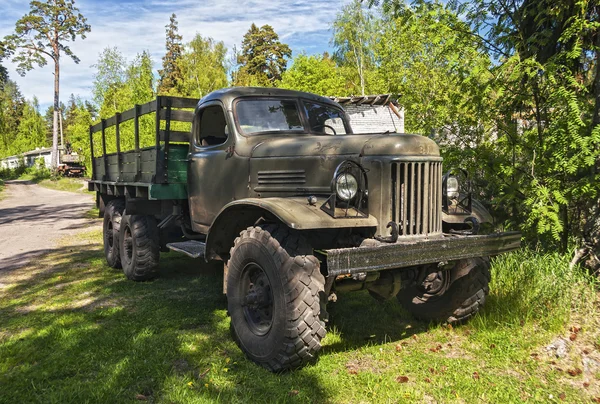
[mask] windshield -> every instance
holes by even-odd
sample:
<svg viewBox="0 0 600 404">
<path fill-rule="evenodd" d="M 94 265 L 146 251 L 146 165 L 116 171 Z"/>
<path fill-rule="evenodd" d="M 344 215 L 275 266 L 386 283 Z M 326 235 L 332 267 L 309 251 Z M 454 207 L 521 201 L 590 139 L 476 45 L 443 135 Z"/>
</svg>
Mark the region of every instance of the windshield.
<svg viewBox="0 0 600 404">
<path fill-rule="evenodd" d="M 250 134 L 263 132 L 292 131 L 296 131 L 304 132 L 304 128 L 301 122 L 297 101 L 293 100 L 271 99 L 250 99 L 248 100 L 241 100 L 237 103 L 236 108 L 237 118 L 241 129 L 244 134 Z"/>
<path fill-rule="evenodd" d="M 328 105 L 307 101 L 303 101 L 311 132 L 320 134 L 341 135 L 347 134 L 344 118 L 344 113 L 340 110 L 334 107 Z"/>
</svg>

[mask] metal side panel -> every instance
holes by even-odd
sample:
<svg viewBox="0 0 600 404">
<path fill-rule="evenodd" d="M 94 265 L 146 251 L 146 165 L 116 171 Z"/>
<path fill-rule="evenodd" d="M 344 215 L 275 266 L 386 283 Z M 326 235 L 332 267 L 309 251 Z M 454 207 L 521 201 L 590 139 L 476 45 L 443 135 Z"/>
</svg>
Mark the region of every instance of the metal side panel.
<svg viewBox="0 0 600 404">
<path fill-rule="evenodd" d="M 327 271 L 329 276 L 341 275 L 401 268 L 405 267 L 484 256 L 491 256 L 515 250 L 520 247 L 521 234 L 517 232 L 497 233 L 499 234 L 466 236 L 448 235 L 427 240 L 413 241 L 403 241 L 393 244 L 387 244 L 383 243 L 377 246 L 370 247 L 346 248 L 326 250 L 327 256 Z"/>
</svg>

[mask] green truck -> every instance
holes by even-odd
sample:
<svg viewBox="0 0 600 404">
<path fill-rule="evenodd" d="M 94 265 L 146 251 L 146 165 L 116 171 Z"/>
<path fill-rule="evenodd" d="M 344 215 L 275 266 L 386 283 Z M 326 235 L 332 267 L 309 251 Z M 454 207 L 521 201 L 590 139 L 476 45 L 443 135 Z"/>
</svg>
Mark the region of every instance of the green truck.
<svg viewBox="0 0 600 404">
<path fill-rule="evenodd" d="M 142 281 L 156 277 L 161 252 L 172 250 L 198 259 L 223 261 L 223 284 L 227 299 L 233 337 L 249 359 L 275 372 L 301 366 L 316 356 L 326 332 L 327 306 L 342 291 L 367 290 L 377 300 L 396 298 L 415 317 L 428 321 L 459 323 L 473 316 L 485 302 L 490 278 L 489 257 L 516 249 L 521 245 L 519 232 L 482 234 L 492 217 L 471 195 L 467 179 L 461 171 L 444 172 L 438 146 L 430 139 L 417 135 L 389 133 L 354 134 L 344 108 L 326 97 L 288 90 L 260 88 L 230 88 L 216 91 L 199 100 L 164 96 L 90 126 L 93 166 L 89 189 L 95 192 L 103 224 L 104 252 L 109 266 L 122 269 L 129 280 Z M 149 114 L 155 118 L 152 147 L 140 147 L 140 118 Z M 121 124 L 133 120 L 133 150 L 121 150 Z M 107 153 L 108 130 L 116 141 L 116 152 Z M 181 130 L 181 121 L 191 125 L 191 130 Z"/>
</svg>

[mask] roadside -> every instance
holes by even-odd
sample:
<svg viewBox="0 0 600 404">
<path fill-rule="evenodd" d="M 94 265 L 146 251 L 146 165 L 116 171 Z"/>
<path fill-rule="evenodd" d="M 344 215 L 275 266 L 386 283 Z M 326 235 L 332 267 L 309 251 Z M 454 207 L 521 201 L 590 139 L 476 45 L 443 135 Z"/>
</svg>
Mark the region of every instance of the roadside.
<svg viewBox="0 0 600 404">
<path fill-rule="evenodd" d="M 54 248 L 59 239 L 66 236 L 75 238 L 77 231 L 93 225 L 100 226 L 99 221 L 87 218 L 85 214 L 94 207 L 92 194 L 66 192 L 48 189 L 36 185 L 29 181 L 12 180 L 6 182 L 0 203 L 0 225 L 2 230 L 0 234 L 0 281 L 11 271 L 28 263 L 35 257 Z"/>
</svg>

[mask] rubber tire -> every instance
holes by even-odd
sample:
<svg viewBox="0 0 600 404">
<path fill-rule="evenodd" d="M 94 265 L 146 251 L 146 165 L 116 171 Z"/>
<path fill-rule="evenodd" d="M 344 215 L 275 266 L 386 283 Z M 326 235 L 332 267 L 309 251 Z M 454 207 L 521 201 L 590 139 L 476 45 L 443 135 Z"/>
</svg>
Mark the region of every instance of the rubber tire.
<svg viewBox="0 0 600 404">
<path fill-rule="evenodd" d="M 145 281 L 153 278 L 157 276 L 160 253 L 159 234 L 156 220 L 154 217 L 146 215 L 128 215 L 126 214 L 122 217 L 120 229 L 120 254 L 123 271 L 127 278 L 134 281 Z M 127 232 L 130 232 L 132 240 L 132 246 L 131 257 L 127 254 L 126 249 L 125 237 Z"/>
<path fill-rule="evenodd" d="M 106 260 L 109 266 L 113 268 L 120 269 L 121 267 L 120 252 L 120 244 L 119 240 L 120 232 L 120 226 L 123 213 L 125 209 L 125 201 L 121 199 L 113 199 L 105 207 L 103 223 L 103 236 L 104 252 Z M 111 245 L 109 235 L 111 223 L 112 225 L 112 247 Z"/>
<path fill-rule="evenodd" d="M 458 261 L 454 268 L 450 270 L 451 281 L 449 285 L 436 294 L 427 294 L 418 285 L 413 285 L 406 289 L 401 290 L 397 297 L 402 306 L 416 318 L 422 320 L 453 325 L 463 323 L 476 314 L 484 304 L 489 291 L 490 271 L 489 257 L 479 257 L 478 258 L 466 259 Z M 461 276 L 454 279 L 460 272 Z"/>
<path fill-rule="evenodd" d="M 231 257 L 228 263 L 227 294 L 232 336 L 240 348 L 248 358 L 273 372 L 278 372 L 300 367 L 314 359 L 321 346 L 321 340 L 326 335 L 325 324 L 322 318 L 326 317 L 324 292 L 325 278 L 321 273 L 319 261 L 312 255 L 296 255 L 296 251 L 306 252 L 307 244 L 303 239 L 282 226 L 265 226 L 261 227 L 251 227 L 241 232 L 230 252 Z M 269 280 L 273 297 L 272 325 L 265 335 L 259 336 L 251 331 L 245 318 L 242 303 L 244 298 L 240 281 L 243 270 L 250 261 L 259 264 Z"/>
</svg>

